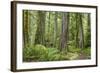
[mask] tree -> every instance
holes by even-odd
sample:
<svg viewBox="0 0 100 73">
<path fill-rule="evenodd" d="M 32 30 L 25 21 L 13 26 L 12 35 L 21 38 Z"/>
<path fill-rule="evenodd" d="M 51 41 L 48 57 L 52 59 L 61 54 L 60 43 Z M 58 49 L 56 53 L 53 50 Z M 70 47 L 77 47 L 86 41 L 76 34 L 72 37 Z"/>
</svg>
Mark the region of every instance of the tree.
<svg viewBox="0 0 100 73">
<path fill-rule="evenodd" d="M 65 49 L 68 45 L 67 46 L 68 36 L 68 18 L 67 20 L 68 13 L 62 13 L 62 26 L 61 39 L 61 45 L 60 43 L 61 47 L 60 47 L 63 52 Z"/>
<path fill-rule="evenodd" d="M 57 38 L 58 28 L 58 24 L 57 17 L 58 19 L 58 14 L 59 13 L 55 12 L 55 18 L 54 31 L 54 47 L 56 47 L 56 43 L 57 39 L 56 41 Z"/>
<path fill-rule="evenodd" d="M 43 11 L 38 11 L 38 15 L 37 18 L 38 16 L 37 23 L 37 27 L 35 40 L 35 44 L 44 44 L 44 40 L 45 28 L 45 12 Z"/>
<path fill-rule="evenodd" d="M 79 26 L 78 21 L 79 23 L 79 16 L 77 12 L 75 17 L 76 19 L 76 34 L 75 39 L 76 43 L 75 41 L 76 47 L 77 48 L 79 48 L 79 41 L 78 37 L 79 31 Z"/>
<path fill-rule="evenodd" d="M 79 14 L 79 21 L 80 19 L 79 24 L 79 48 L 84 48 L 84 34 L 83 27 L 82 18 L 82 14 Z"/>
<path fill-rule="evenodd" d="M 87 47 L 91 46 L 91 32 L 90 23 L 91 25 L 90 20 L 90 14 L 87 14 L 87 30 L 85 40 L 86 41 L 85 44 L 86 49 Z"/>
<path fill-rule="evenodd" d="M 24 20 L 23 27 L 24 27 L 23 32 L 24 30 L 23 35 L 24 35 L 23 38 L 23 43 L 24 41 L 23 45 L 26 47 L 28 45 L 29 41 L 29 33 L 28 35 L 29 31 L 29 14 L 28 10 L 24 11 L 23 12 L 24 17 L 23 20 Z"/>
</svg>

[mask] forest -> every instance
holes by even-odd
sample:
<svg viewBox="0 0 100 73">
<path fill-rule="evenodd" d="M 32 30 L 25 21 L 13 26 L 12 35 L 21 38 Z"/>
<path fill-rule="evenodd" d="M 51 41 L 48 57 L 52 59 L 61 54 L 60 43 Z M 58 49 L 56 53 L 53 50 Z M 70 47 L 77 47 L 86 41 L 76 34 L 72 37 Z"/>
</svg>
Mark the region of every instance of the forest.
<svg viewBox="0 0 100 73">
<path fill-rule="evenodd" d="M 58 61 L 69 60 L 67 61 L 74 60 L 80 60 L 91 59 L 91 22 L 90 15 L 92 14 L 88 13 L 72 12 L 50 11 L 46 11 L 34 10 L 23 10 L 23 62 L 32 62 L 49 61 Z"/>
</svg>

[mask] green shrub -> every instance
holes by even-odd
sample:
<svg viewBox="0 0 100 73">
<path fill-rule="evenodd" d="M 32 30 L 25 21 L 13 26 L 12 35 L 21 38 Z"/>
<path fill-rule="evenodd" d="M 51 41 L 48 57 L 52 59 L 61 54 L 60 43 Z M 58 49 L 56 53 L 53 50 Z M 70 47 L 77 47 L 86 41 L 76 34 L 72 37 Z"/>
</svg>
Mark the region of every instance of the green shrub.
<svg viewBox="0 0 100 73">
<path fill-rule="evenodd" d="M 30 47 L 24 48 L 24 53 L 23 54 L 24 56 L 24 60 L 27 61 L 37 61 L 43 56 L 47 54 L 47 51 L 45 46 L 37 44 L 37 45 Z"/>
<path fill-rule="evenodd" d="M 33 54 L 32 49 L 31 47 L 25 47 L 27 48 L 23 48 L 23 60 L 26 61 L 30 61 L 29 57 L 30 58 Z"/>
<path fill-rule="evenodd" d="M 61 54 L 60 60 L 69 60 L 68 56 L 66 55 L 68 54 Z"/>
<path fill-rule="evenodd" d="M 91 49 L 89 48 L 84 48 L 82 51 L 82 53 L 86 55 L 88 57 L 86 58 L 90 58 L 91 54 Z"/>
<path fill-rule="evenodd" d="M 47 52 L 48 52 L 47 56 L 44 58 L 48 61 L 50 61 L 59 59 L 60 55 L 59 54 L 59 50 L 55 48 L 47 48 Z"/>
<path fill-rule="evenodd" d="M 71 47 L 67 50 L 70 52 L 76 53 L 74 52 L 78 53 L 82 50 L 79 48 Z"/>
<path fill-rule="evenodd" d="M 30 61 L 28 62 L 33 61 L 51 61 L 64 60 L 69 60 L 76 59 L 78 55 L 77 52 L 78 51 L 80 50 L 78 49 L 74 49 L 70 48 L 70 51 L 72 52 L 66 52 L 68 53 L 62 52 L 61 52 L 56 48 L 46 48 L 45 46 L 38 44 L 32 47 L 28 47 L 23 49 L 24 51 L 23 56 L 24 54 L 24 61 Z"/>
<path fill-rule="evenodd" d="M 32 49 L 32 53 L 33 51 L 34 55 L 42 55 L 46 53 L 47 52 L 47 48 L 45 46 L 41 45 L 37 44 L 39 45 L 37 45 L 33 48 Z"/>
<path fill-rule="evenodd" d="M 78 53 L 67 52 L 66 54 L 61 54 L 61 60 L 74 60 L 78 58 Z"/>
<path fill-rule="evenodd" d="M 77 54 L 79 53 L 68 53 L 67 55 L 69 60 L 73 60 L 77 59 L 79 55 Z"/>
<path fill-rule="evenodd" d="M 24 59 L 27 61 L 31 61 L 29 60 L 34 61 L 50 61 L 59 60 L 60 58 L 59 50 L 55 48 L 46 48 L 45 46 L 38 44 L 33 47 L 29 47 L 24 49 Z"/>
</svg>

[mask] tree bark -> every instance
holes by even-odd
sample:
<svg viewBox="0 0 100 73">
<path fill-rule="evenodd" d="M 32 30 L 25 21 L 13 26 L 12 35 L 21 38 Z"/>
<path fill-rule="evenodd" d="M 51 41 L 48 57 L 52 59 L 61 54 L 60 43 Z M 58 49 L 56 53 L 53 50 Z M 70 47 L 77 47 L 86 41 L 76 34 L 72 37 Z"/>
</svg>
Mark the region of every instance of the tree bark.
<svg viewBox="0 0 100 73">
<path fill-rule="evenodd" d="M 85 40 L 86 38 L 85 46 L 86 48 L 91 46 L 91 28 L 90 23 L 91 25 L 90 20 L 90 14 L 87 14 L 87 23 L 88 21 L 87 26 L 87 30 Z"/>
<path fill-rule="evenodd" d="M 55 18 L 54 31 L 54 47 L 56 47 L 56 43 L 57 39 L 56 41 L 57 37 L 58 28 L 57 17 L 58 15 L 56 11 L 55 14 Z"/>
<path fill-rule="evenodd" d="M 24 11 L 23 12 L 24 16 L 23 21 L 24 19 L 23 24 L 23 28 L 24 26 L 23 33 L 24 37 L 23 35 L 24 45 L 25 48 L 29 43 L 28 40 L 29 42 L 29 33 L 28 35 L 29 29 L 29 20 L 28 22 L 29 18 L 28 14 L 29 16 L 28 11 L 28 10 Z"/>
<path fill-rule="evenodd" d="M 61 47 L 61 51 L 64 51 L 67 46 L 67 44 L 68 38 L 67 40 L 68 36 L 68 21 L 67 16 L 68 14 L 67 13 L 63 13 L 62 16 L 62 26 L 61 39 L 61 45 L 60 43 Z"/>
<path fill-rule="evenodd" d="M 35 44 L 42 44 L 43 45 L 44 44 L 44 40 L 45 28 L 45 12 L 41 11 L 38 11 L 38 17 L 37 15 L 38 18 L 37 23 L 37 27 L 35 40 Z"/>
<path fill-rule="evenodd" d="M 79 14 L 80 23 L 79 26 L 79 37 L 80 35 L 79 40 L 80 38 L 79 42 L 79 46 L 80 48 L 84 48 L 84 34 L 83 27 L 82 18 L 82 14 Z"/>
<path fill-rule="evenodd" d="M 79 46 L 79 41 L 78 37 L 79 31 L 79 26 L 78 21 L 79 23 L 79 16 L 77 12 L 76 14 L 76 18 L 75 16 L 76 20 L 76 34 L 75 38 L 76 42 L 76 48 L 80 47 Z"/>
</svg>

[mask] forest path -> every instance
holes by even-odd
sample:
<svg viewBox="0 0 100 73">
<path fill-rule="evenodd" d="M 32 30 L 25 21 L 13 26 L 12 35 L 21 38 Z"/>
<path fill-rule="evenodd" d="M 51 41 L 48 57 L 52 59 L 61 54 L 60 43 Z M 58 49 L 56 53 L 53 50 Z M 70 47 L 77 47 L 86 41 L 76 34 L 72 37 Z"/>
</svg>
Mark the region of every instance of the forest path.
<svg viewBox="0 0 100 73">
<path fill-rule="evenodd" d="M 87 59 L 87 56 L 85 54 L 81 52 L 79 55 L 79 59 L 82 60 L 83 59 Z"/>
</svg>

